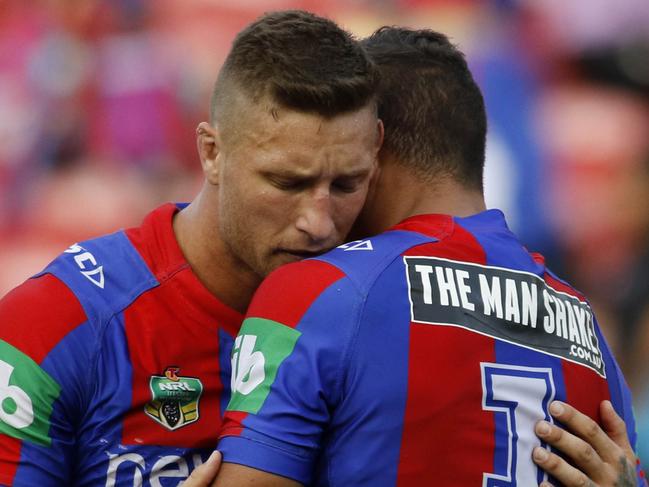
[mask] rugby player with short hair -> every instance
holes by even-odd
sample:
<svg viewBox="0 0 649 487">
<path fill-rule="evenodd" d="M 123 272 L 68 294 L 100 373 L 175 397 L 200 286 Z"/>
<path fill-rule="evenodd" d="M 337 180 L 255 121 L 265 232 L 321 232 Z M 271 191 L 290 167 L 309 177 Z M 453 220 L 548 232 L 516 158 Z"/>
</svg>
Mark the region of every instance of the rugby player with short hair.
<svg viewBox="0 0 649 487">
<path fill-rule="evenodd" d="M 285 266 L 272 273 L 257 290 L 235 343 L 232 359 L 232 396 L 227 409 L 218 447 L 224 460 L 216 485 L 317 486 L 529 486 L 547 482 L 547 476 L 535 463 L 535 459 L 566 485 L 633 485 L 644 482 L 630 459 L 635 438 L 630 393 L 585 297 L 547 268 L 542 256 L 528 252 L 508 228 L 500 210 L 486 210 L 482 187 L 486 132 L 484 101 L 461 53 L 439 32 L 383 27 L 363 43 L 380 70 L 379 115 L 385 125 L 385 142 L 380 154 L 380 171 L 357 226 L 362 235 L 381 234 L 342 245 L 325 255 Z M 609 451 L 594 418 L 618 434 L 624 431 L 610 404 L 629 426 L 629 436 Z M 594 449 L 575 436 L 560 435 L 553 416 L 587 432 Z M 571 458 L 584 474 L 550 451 L 550 445 L 565 448 L 570 437 Z M 569 402 L 586 414 L 579 414 L 564 403 Z"/>
<path fill-rule="evenodd" d="M 247 304 L 263 277 L 278 266 L 327 251 L 342 242 L 363 205 L 383 134 L 376 110 L 377 71 L 357 42 L 331 21 L 302 11 L 269 13 L 244 29 L 236 38 L 215 85 L 210 123 L 200 123 L 196 135 L 205 181 L 199 195 L 187 206 L 167 204 L 148 215 L 141 226 L 73 245 L 42 271 L 12 291 L 0 303 L 0 484 L 24 486 L 89 486 L 178 485 L 212 452 L 229 397 L 230 355 Z"/>
</svg>

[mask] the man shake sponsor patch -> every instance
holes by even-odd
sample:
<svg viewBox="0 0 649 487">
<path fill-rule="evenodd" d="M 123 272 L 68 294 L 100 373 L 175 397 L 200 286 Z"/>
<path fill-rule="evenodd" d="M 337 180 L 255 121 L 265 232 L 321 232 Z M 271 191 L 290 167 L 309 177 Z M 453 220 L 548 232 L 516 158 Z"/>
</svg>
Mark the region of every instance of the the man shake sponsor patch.
<svg viewBox="0 0 649 487">
<path fill-rule="evenodd" d="M 149 385 L 152 395 L 152 400 L 144 406 L 145 413 L 156 421 L 170 430 L 174 430 L 192 423 L 199 419 L 199 400 L 203 390 L 203 386 L 199 378 L 178 376 L 179 368 L 171 365 L 165 369 L 164 376 L 151 376 Z"/>
<path fill-rule="evenodd" d="M 412 321 L 427 324 L 456 326 L 572 361 L 588 367 L 606 378 L 605 369 L 593 321 L 593 314 L 588 304 L 572 296 L 555 290 L 542 279 L 534 274 L 431 257 L 404 257 L 409 287 Z"/>
</svg>

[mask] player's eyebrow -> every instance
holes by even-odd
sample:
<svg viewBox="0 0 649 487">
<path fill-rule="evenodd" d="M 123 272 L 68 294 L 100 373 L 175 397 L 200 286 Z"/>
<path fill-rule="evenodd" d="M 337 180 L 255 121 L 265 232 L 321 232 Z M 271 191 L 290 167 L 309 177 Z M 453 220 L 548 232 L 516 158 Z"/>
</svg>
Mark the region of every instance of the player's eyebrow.
<svg viewBox="0 0 649 487">
<path fill-rule="evenodd" d="M 313 174 L 308 171 L 300 171 L 283 168 L 279 168 L 275 169 L 262 170 L 263 175 L 269 176 L 289 179 L 312 180 L 316 179 L 320 177 L 320 173 Z M 341 173 L 336 175 L 335 179 L 343 178 L 348 179 L 352 179 L 366 176 L 372 169 L 365 167 L 352 170 L 348 172 Z"/>
</svg>

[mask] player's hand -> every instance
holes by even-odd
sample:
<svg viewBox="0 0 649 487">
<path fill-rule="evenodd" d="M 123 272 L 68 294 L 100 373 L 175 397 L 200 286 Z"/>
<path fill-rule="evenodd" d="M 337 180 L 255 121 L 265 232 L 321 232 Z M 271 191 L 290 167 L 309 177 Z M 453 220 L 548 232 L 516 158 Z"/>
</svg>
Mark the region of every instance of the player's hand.
<svg viewBox="0 0 649 487">
<path fill-rule="evenodd" d="M 609 401 L 604 401 L 599 405 L 604 430 L 593 420 L 567 404 L 555 400 L 550 407 L 550 413 L 565 426 L 566 430 L 545 421 L 538 422 L 535 429 L 537 436 L 567 456 L 577 468 L 571 465 L 559 456 L 541 447 L 534 448 L 533 459 L 536 464 L 567 487 L 606 487 L 613 486 L 634 487 L 638 485 L 635 469 L 637 460 L 629 442 L 624 421 L 617 414 Z M 549 482 L 541 482 L 542 487 L 552 486 Z"/>
<path fill-rule="evenodd" d="M 193 470 L 191 474 L 183 484 L 183 487 L 209 487 L 215 479 L 221 465 L 222 457 L 219 451 L 214 451 L 206 462 Z"/>
</svg>

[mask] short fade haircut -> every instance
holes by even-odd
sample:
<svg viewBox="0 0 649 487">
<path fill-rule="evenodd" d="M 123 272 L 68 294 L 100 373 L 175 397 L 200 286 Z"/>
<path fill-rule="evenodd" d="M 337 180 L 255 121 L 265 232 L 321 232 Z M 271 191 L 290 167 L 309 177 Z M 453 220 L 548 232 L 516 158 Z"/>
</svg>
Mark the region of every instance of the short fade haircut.
<svg viewBox="0 0 649 487">
<path fill-rule="evenodd" d="M 326 117 L 330 117 L 360 109 L 373 101 L 378 85 L 378 72 L 361 46 L 352 36 L 330 20 L 298 9 L 265 14 L 238 34 L 221 69 L 213 91 L 210 117 L 213 123 L 219 122 L 236 91 L 255 103 L 265 101 L 298 111 L 316 113 Z"/>
<path fill-rule="evenodd" d="M 413 170 L 428 182 L 441 177 L 450 177 L 470 188 L 482 190 L 486 142 L 487 120 L 482 94 L 474 80 L 462 52 L 453 45 L 445 35 L 429 30 L 411 30 L 406 28 L 385 26 L 361 42 L 379 69 L 381 80 L 378 95 L 378 113 L 385 126 L 383 149 L 394 156 L 397 162 Z"/>
</svg>

